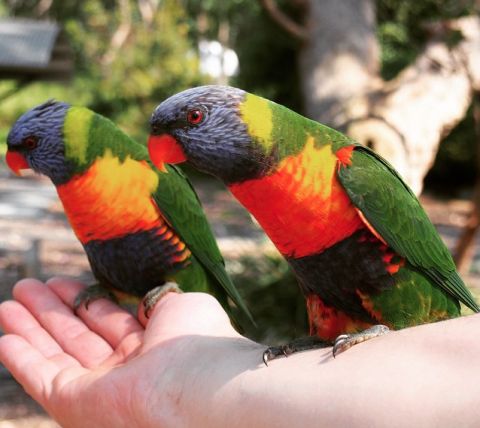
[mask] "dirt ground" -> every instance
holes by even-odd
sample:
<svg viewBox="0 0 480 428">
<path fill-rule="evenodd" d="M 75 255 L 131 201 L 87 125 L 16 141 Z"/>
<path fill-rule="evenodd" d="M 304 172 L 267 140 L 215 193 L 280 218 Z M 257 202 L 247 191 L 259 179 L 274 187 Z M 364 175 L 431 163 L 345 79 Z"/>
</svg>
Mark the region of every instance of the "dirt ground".
<svg viewBox="0 0 480 428">
<path fill-rule="evenodd" d="M 46 278 L 56 275 L 65 275 L 80 278 L 88 283 L 92 278 L 88 268 L 88 263 L 80 245 L 71 231 L 61 209 L 54 190 L 48 181 L 36 178 L 21 179 L 11 178 L 0 165 L 0 301 L 9 298 L 12 285 L 19 279 L 28 276 Z M 246 253 L 258 252 L 258 248 L 270 248 L 271 244 L 250 217 L 219 184 L 212 181 L 203 181 L 196 186 L 226 259 L 233 258 Z M 56 427 L 57 425 L 46 416 L 42 409 L 29 398 L 4 368 L 0 367 L 0 428 L 31 427 Z M 444 200 L 429 195 L 421 197 L 423 204 L 448 246 L 453 248 L 469 211 L 470 205 L 467 199 Z M 480 295 L 480 262 L 477 256 L 473 261 L 470 274 L 465 278 L 478 296 Z M 480 254 L 478 250 L 479 241 L 476 246 L 476 254 Z"/>
</svg>

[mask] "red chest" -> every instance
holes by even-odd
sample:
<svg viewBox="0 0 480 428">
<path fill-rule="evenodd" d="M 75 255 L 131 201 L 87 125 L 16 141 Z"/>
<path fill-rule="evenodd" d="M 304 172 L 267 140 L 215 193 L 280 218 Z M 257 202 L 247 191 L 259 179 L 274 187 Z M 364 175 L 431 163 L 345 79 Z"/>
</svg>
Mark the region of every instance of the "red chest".
<svg viewBox="0 0 480 428">
<path fill-rule="evenodd" d="M 236 197 L 256 218 L 267 234 L 283 255 L 296 258 L 320 252 L 352 234 L 364 224 L 335 176 L 338 165 L 338 158 L 331 152 L 330 145 L 315 149 L 313 139 L 306 144 L 303 151 L 298 155 L 285 158 L 273 174 L 260 179 L 251 180 L 230 186 L 230 190 Z"/>
</svg>

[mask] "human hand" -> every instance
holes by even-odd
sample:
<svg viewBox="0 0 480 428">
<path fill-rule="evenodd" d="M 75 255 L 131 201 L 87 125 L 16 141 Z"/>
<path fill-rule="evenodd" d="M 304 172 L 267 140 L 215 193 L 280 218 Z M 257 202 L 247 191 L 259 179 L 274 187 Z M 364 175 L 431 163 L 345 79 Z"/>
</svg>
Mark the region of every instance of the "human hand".
<svg viewBox="0 0 480 428">
<path fill-rule="evenodd" d="M 77 318 L 72 311 L 73 299 L 84 286 L 77 282 L 63 279 L 53 279 L 44 284 L 31 278 L 18 282 L 13 291 L 15 300 L 0 304 L 0 327 L 8 334 L 0 338 L 0 359 L 31 396 L 43 406 L 63 427 L 179 426 L 188 425 L 187 417 L 195 416 L 195 407 L 202 408 L 201 385 L 192 388 L 190 384 L 200 369 L 208 377 L 208 370 L 215 370 L 215 365 L 208 367 L 205 361 L 224 357 L 224 353 L 231 354 L 230 348 L 253 349 L 258 346 L 240 336 L 232 327 L 226 314 L 215 299 L 202 293 L 168 294 L 157 304 L 148 321 L 143 317 L 143 310 L 139 310 L 139 320 L 113 303 L 104 299 L 92 302 L 87 310 L 81 308 Z M 195 396 L 190 397 L 188 391 L 195 391 Z M 254 353 L 261 356 L 261 350 Z"/>
<path fill-rule="evenodd" d="M 474 336 L 480 327 L 480 314 L 393 332 L 358 345 L 333 359 L 329 348 L 278 358 L 265 367 L 261 359 L 264 347 L 238 335 L 231 326 L 227 316 L 215 299 L 202 293 L 168 294 L 157 303 L 147 323 L 140 310 L 140 321 L 110 302 L 103 300 L 92 302 L 88 311 L 81 309 L 77 318 L 71 310 L 72 301 L 83 285 L 72 281 L 53 279 L 45 285 L 35 280 L 22 280 L 14 289 L 14 300 L 0 305 L 0 325 L 8 334 L 0 339 L 0 359 L 26 389 L 64 427 L 135 427 L 166 426 L 223 427 L 236 428 L 245 427 L 339 426 L 360 427 L 370 426 L 423 427 L 477 426 L 480 418 L 479 396 L 480 344 Z"/>
</svg>

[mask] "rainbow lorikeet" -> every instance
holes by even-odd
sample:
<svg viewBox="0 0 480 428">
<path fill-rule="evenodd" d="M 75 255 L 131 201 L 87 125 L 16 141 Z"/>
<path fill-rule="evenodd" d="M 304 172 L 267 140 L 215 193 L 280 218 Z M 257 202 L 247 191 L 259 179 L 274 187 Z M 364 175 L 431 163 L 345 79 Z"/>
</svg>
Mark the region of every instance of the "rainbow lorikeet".
<svg viewBox="0 0 480 428">
<path fill-rule="evenodd" d="M 49 177 L 55 186 L 70 223 L 83 246 L 98 284 L 77 298 L 76 305 L 104 295 L 104 289 L 111 290 L 121 297 L 146 296 L 145 303 L 148 310 L 164 292 L 172 288 L 172 280 L 184 290 L 212 292 L 227 309 L 227 296 L 250 318 L 249 312 L 226 272 L 224 262 L 196 194 L 188 180 L 178 168 L 169 166 L 158 170 L 151 164 L 146 147 L 134 141 L 106 118 L 86 108 L 71 106 L 62 102 L 49 101 L 23 114 L 13 126 L 7 138 L 8 151 L 6 157 L 7 164 L 16 173 L 27 167 Z"/>
<path fill-rule="evenodd" d="M 477 313 L 480 309 L 457 272 L 449 252 L 415 196 L 390 164 L 367 147 L 361 146 L 343 134 L 302 116 L 278 104 L 236 88 L 219 86 L 205 86 L 187 90 L 171 97 L 160 104 L 151 116 L 150 157 L 157 166 L 186 161 L 200 170 L 212 174 L 222 180 L 233 194 L 254 216 L 293 269 L 306 300 L 311 335 L 329 343 L 338 338 L 334 351 L 386 331 L 386 327 L 372 327 L 380 323 L 394 329 L 459 316 L 461 302 Z M 302 347 L 294 342 L 291 347 L 270 347 L 264 356 L 267 360 Z M 366 329 L 365 334 L 354 334 Z"/>
</svg>

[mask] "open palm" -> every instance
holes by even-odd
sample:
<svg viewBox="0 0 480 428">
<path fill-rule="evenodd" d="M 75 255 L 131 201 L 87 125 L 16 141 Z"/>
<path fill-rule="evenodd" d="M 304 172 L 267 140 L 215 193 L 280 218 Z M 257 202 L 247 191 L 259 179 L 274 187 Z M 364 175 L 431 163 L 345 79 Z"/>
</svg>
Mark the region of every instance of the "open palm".
<svg viewBox="0 0 480 428">
<path fill-rule="evenodd" d="M 46 408 L 49 413 L 64 426 L 112 426 L 118 427 L 135 425 L 146 427 L 153 420 L 162 425 L 178 425 L 181 412 L 175 412 L 182 404 L 182 396 L 186 398 L 186 372 L 198 369 L 187 362 L 192 360 L 192 353 L 206 356 L 212 347 L 212 339 L 218 352 L 219 343 L 235 341 L 252 343 L 237 334 L 231 326 L 225 313 L 214 299 L 207 295 L 198 293 L 183 295 L 170 293 L 159 302 L 148 322 L 139 310 L 139 322 L 135 317 L 107 300 L 94 301 L 87 310 L 81 308 L 78 318 L 71 309 L 74 298 L 83 287 L 80 283 L 55 278 L 46 284 L 33 280 L 22 280 L 14 289 L 14 300 L 0 304 L 0 326 L 7 334 L 0 339 L 0 358 L 31 396 Z M 99 414 L 103 422 L 99 425 Z"/>
</svg>

